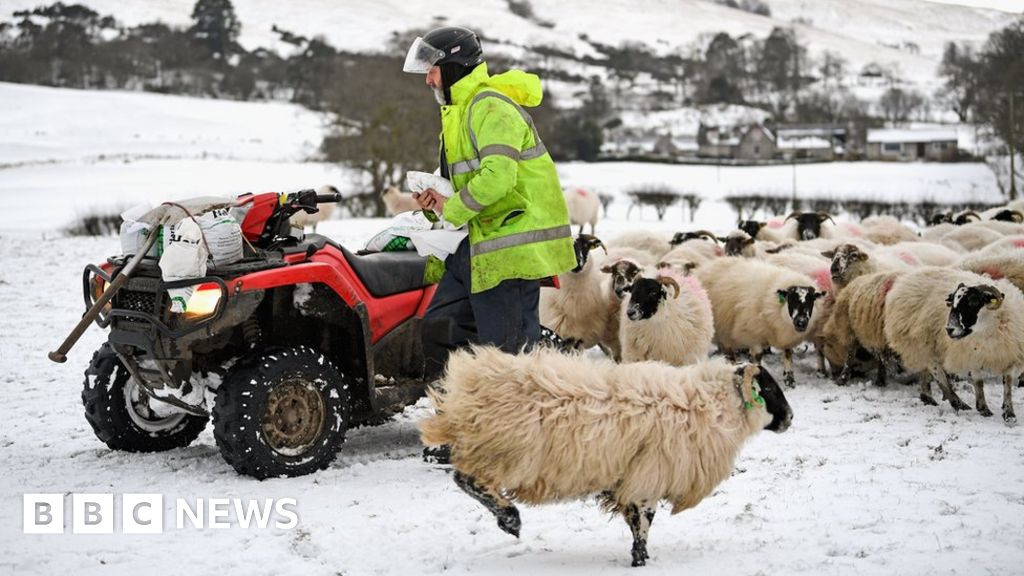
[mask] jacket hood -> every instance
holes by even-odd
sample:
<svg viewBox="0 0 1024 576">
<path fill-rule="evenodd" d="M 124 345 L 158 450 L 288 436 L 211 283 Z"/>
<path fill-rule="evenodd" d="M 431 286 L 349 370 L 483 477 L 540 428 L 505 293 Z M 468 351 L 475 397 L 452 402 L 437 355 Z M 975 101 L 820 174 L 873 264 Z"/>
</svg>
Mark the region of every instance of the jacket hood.
<svg viewBox="0 0 1024 576">
<path fill-rule="evenodd" d="M 464 104 L 476 92 L 478 87 L 497 91 L 507 96 L 520 105 L 526 107 L 536 107 L 542 102 L 543 94 L 540 79 L 536 74 L 528 73 L 518 70 L 513 70 L 492 76 L 488 74 L 486 61 L 478 65 L 471 73 L 454 84 L 451 88 L 451 95 L 453 104 Z"/>
</svg>

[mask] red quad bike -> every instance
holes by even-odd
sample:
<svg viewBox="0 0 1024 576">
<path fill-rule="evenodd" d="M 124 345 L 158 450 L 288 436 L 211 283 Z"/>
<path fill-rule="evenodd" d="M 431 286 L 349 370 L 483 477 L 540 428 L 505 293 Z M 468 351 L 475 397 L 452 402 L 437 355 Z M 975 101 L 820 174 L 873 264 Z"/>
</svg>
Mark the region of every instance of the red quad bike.
<svg viewBox="0 0 1024 576">
<path fill-rule="evenodd" d="M 215 439 L 223 458 L 239 473 L 259 478 L 304 475 L 329 466 L 351 426 L 380 423 L 424 395 L 420 323 L 435 290 L 424 283 L 425 259 L 410 251 L 357 255 L 323 236 L 293 230 L 288 219 L 300 210 L 315 212 L 317 202 L 339 202 L 340 195 L 305 191 L 288 195 L 273 193 L 240 196 L 238 204 L 251 206 L 241 226 L 247 242 L 242 261 L 208 269 L 206 277 L 164 283 L 155 258 L 120 256 L 84 270 L 83 285 L 86 305 L 101 328 L 110 328 L 108 339 L 94 355 L 86 374 L 82 395 L 86 416 L 99 439 L 115 450 L 153 452 L 187 446 L 201 433 L 212 413 Z M 167 288 L 195 287 L 185 314 L 171 313 Z M 59 361 L 93 318 L 87 313 L 76 332 L 50 358 Z"/>
</svg>

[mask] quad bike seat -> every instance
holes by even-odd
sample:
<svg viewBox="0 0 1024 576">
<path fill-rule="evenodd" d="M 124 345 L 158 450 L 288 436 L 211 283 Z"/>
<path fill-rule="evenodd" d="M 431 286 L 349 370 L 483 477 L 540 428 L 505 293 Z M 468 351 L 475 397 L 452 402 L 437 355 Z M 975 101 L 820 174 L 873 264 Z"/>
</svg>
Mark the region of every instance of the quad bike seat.
<svg viewBox="0 0 1024 576">
<path fill-rule="evenodd" d="M 425 287 L 424 277 L 427 259 L 418 255 L 415 251 L 403 251 L 360 254 L 354 253 L 326 237 L 315 233 L 305 235 L 304 240 L 283 250 L 285 254 L 306 252 L 310 254 L 330 245 L 342 252 L 344 256 L 362 283 L 374 297 L 382 297 Z"/>
</svg>

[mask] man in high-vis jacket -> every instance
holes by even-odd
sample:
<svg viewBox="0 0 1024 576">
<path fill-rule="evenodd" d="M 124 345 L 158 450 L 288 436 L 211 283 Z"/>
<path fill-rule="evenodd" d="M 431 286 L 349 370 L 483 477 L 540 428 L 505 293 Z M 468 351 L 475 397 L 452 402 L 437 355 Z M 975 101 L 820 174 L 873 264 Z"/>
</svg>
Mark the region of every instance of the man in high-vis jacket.
<svg viewBox="0 0 1024 576">
<path fill-rule="evenodd" d="M 408 52 L 403 70 L 427 75 L 426 81 L 441 107 L 440 174 L 451 181 L 456 193 L 448 199 L 431 189 L 416 195 L 421 208 L 442 213 L 446 221 L 456 226 L 467 225 L 468 237 L 445 261 L 445 271 L 423 320 L 423 341 L 429 378 L 442 373 L 449 351 L 469 343 L 491 344 L 513 354 L 538 341 L 541 335 L 538 311 L 540 280 L 566 272 L 576 266 L 568 213 L 555 166 L 525 108 L 537 106 L 543 97 L 539 77 L 516 70 L 490 76 L 477 35 L 464 27 L 441 27 L 415 40 Z"/>
</svg>

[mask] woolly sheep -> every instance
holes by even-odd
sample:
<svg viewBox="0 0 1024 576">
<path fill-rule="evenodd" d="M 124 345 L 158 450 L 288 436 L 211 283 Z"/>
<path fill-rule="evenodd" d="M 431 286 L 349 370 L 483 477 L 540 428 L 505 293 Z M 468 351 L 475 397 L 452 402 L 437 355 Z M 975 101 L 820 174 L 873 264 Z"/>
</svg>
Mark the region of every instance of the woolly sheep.
<svg viewBox="0 0 1024 576">
<path fill-rule="evenodd" d="M 673 238 L 671 233 L 643 230 L 632 230 L 620 234 L 616 237 L 607 243 L 609 249 L 622 247 L 634 249 L 649 253 L 656 261 L 668 252 L 671 248 L 670 240 Z"/>
<path fill-rule="evenodd" d="M 437 413 L 421 424 L 421 439 L 427 446 L 450 445 L 455 484 L 495 515 L 499 528 L 518 538 L 522 522 L 515 502 L 535 505 L 597 496 L 608 512 L 622 514 L 633 534 L 632 565 L 643 566 L 649 557 L 646 546 L 649 528 L 660 500 L 669 501 L 673 514 L 694 507 L 732 473 L 736 456 L 743 442 L 763 429 L 781 432 L 789 427 L 793 414 L 783 393 L 767 371 L 751 365 L 736 367 L 720 359 L 680 368 L 653 361 L 619 366 L 609 360 L 562 354 L 539 346 L 527 354 L 509 355 L 490 347 L 452 353 L 442 385 L 429 393 Z"/>
<path fill-rule="evenodd" d="M 624 258 L 616 259 L 606 258 L 600 272 L 608 275 L 602 283 L 602 292 L 605 305 L 602 311 L 607 317 L 604 331 L 599 340 L 599 344 L 606 354 L 615 360 L 620 361 L 622 357 L 619 333 L 619 313 L 624 299 L 633 283 L 644 274 L 645 267 L 632 259 Z"/>
<path fill-rule="evenodd" d="M 395 186 L 391 186 L 382 191 L 382 197 L 385 203 L 386 210 L 389 215 L 393 216 L 401 213 L 420 210 L 421 208 L 411 194 L 400 192 Z"/>
<path fill-rule="evenodd" d="M 899 274 L 892 272 L 880 272 L 861 276 L 854 279 L 836 296 L 831 312 L 822 329 L 822 336 L 825 354 L 834 367 L 841 367 L 836 376 L 840 386 L 847 383 L 858 347 L 862 347 L 878 359 L 875 383 L 880 386 L 886 386 L 886 372 L 896 368 L 896 359 L 887 344 L 884 333 L 884 317 L 885 299 Z"/>
<path fill-rule="evenodd" d="M 924 268 L 898 278 L 886 299 L 884 322 L 885 337 L 890 346 L 899 356 L 907 370 L 920 374 L 921 400 L 928 404 L 936 404 L 931 395 L 929 373 L 936 379 L 944 395 L 955 410 L 969 409 L 950 386 L 947 373 L 961 374 L 987 372 L 1002 373 L 1004 386 L 1003 418 L 1008 424 L 1015 421 L 1011 395 L 1012 383 L 1024 370 L 1024 295 L 1006 280 L 994 280 L 968 272 L 941 268 Z M 984 415 L 990 415 L 980 383 L 975 381 L 976 407 Z"/>
<path fill-rule="evenodd" d="M 301 210 L 290 217 L 290 222 L 293 227 L 304 229 L 308 226 L 313 228 L 312 229 L 315 234 L 318 223 L 325 221 L 331 218 L 335 209 L 336 203 L 318 203 L 318 212 L 311 214 Z M 317 194 L 335 194 L 339 193 L 336 187 L 329 185 L 324 185 L 317 189 Z"/>
<path fill-rule="evenodd" d="M 861 225 L 866 239 L 881 245 L 890 245 L 902 242 L 913 242 L 919 240 L 919 236 L 915 231 L 892 216 L 883 215 L 881 216 L 872 216 L 862 221 Z"/>
<path fill-rule="evenodd" d="M 992 220 L 1017 223 L 1024 223 L 1024 212 L 1014 209 L 1007 205 L 1004 205 L 991 208 L 982 212 L 980 215 L 983 220 Z"/>
<path fill-rule="evenodd" d="M 663 272 L 657 278 L 639 278 L 629 288 L 630 298 L 623 304 L 619 320 L 619 332 L 623 362 L 637 362 L 647 360 L 656 360 L 679 366 L 696 363 L 707 358 L 714 334 L 711 305 L 706 292 L 696 277 Z M 674 293 L 669 295 L 670 288 Z"/>
<path fill-rule="evenodd" d="M 870 253 L 853 244 L 843 244 L 830 251 L 822 252 L 823 256 L 832 258 L 830 268 L 832 281 L 836 295 L 843 290 L 847 285 L 859 276 L 881 272 L 907 270 L 918 263 L 915 259 L 909 262 L 892 254 L 884 254 Z"/>
<path fill-rule="evenodd" d="M 584 229 L 584 225 L 589 223 L 591 227 L 591 234 L 594 234 L 601 205 L 598 195 L 592 191 L 581 188 L 573 188 L 563 190 L 569 213 L 571 224 L 580 225 L 580 232 L 582 235 Z"/>
<path fill-rule="evenodd" d="M 559 288 L 541 288 L 539 304 L 539 315 L 541 323 L 571 345 L 589 348 L 598 344 L 605 332 L 610 313 L 603 284 L 604 278 L 599 265 L 590 255 L 591 251 L 603 245 L 595 236 L 580 234 L 574 241 L 578 266 L 571 271 L 559 275 Z"/>
<path fill-rule="evenodd" d="M 821 317 L 821 306 L 815 308 L 815 301 L 827 294 L 816 289 L 814 280 L 805 275 L 761 261 L 734 257 L 718 259 L 698 268 L 696 272 L 711 299 L 715 331 L 715 340 L 721 349 L 729 355 L 736 349 L 748 349 L 755 359 L 759 359 L 764 349 L 769 346 L 783 350 L 784 380 L 788 386 L 793 386 L 792 347 L 812 336 Z"/>
<path fill-rule="evenodd" d="M 719 244 L 719 240 L 712 232 L 705 230 L 699 230 L 691 232 L 679 232 L 674 235 L 670 241 L 672 248 L 663 258 L 667 257 L 673 250 L 680 248 L 686 248 L 698 253 L 706 260 L 720 257 L 725 255 L 724 249 Z"/>
<path fill-rule="evenodd" d="M 956 227 L 941 237 L 941 243 L 955 250 L 957 246 L 961 247 L 965 250 L 970 251 L 978 250 L 990 244 L 1002 239 L 1004 235 L 985 226 L 985 223 L 973 223 Z"/>
</svg>

